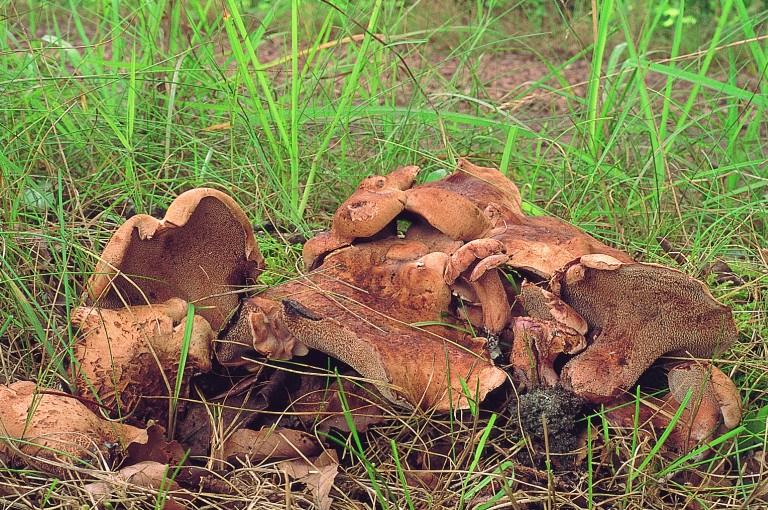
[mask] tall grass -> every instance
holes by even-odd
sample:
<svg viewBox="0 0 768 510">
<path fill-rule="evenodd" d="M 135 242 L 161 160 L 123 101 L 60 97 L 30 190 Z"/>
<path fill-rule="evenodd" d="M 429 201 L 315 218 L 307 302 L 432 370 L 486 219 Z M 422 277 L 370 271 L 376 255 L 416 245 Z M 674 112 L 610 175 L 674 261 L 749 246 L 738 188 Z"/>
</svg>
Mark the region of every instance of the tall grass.
<svg viewBox="0 0 768 510">
<path fill-rule="evenodd" d="M 477 163 L 498 166 L 520 186 L 528 212 L 559 215 L 642 260 L 674 265 L 655 240 L 664 236 L 688 256 L 680 269 L 696 276 L 709 261 L 724 260 L 746 279 L 742 286 L 713 286 L 713 293 L 734 308 L 742 339 L 720 362 L 742 389 L 749 418 L 768 406 L 766 367 L 768 259 L 768 193 L 766 11 L 760 1 L 722 0 L 711 13 L 677 0 L 629 1 L 576 2 L 573 12 L 541 2 L 486 1 L 314 2 L 296 0 L 254 1 L 121 2 L 106 0 L 49 3 L 29 0 L 4 3 L 0 20 L 0 372 L 3 380 L 36 379 L 51 385 L 67 382 L 66 364 L 72 342 L 68 311 L 78 304 L 83 283 L 110 233 L 131 213 L 161 213 L 176 194 L 194 186 L 213 186 L 232 193 L 251 215 L 270 265 L 269 283 L 293 273 L 299 249 L 282 244 L 279 235 L 327 226 L 330 215 L 363 176 L 414 162 L 430 172 L 450 170 L 456 156 L 469 156 Z M 537 458 L 529 442 L 517 435 L 514 420 L 498 418 L 495 438 L 485 424 L 428 424 L 410 415 L 399 425 L 356 438 L 348 470 L 366 490 L 396 499 L 385 504 L 413 507 L 420 501 L 500 501 L 584 501 L 594 508 L 620 498 L 646 508 L 692 499 L 721 509 L 752 496 L 760 485 L 741 471 L 730 488 L 706 489 L 657 482 L 683 467 L 707 472 L 715 462 L 742 463 L 765 444 L 765 424 L 736 429 L 708 465 L 691 456 L 671 463 L 661 458 L 653 444 L 590 422 L 587 458 L 591 461 L 582 482 L 555 491 L 552 479 L 524 489 L 509 478 L 509 455 Z M 456 444 L 479 448 L 470 455 L 444 458 L 449 483 L 429 491 L 412 488 L 408 460 L 444 440 L 447 428 Z M 633 459 L 634 473 L 600 460 L 600 450 Z M 384 448 L 375 449 L 378 433 L 408 438 L 408 444 L 383 437 Z M 482 446 L 468 436 L 482 430 Z M 416 438 L 408 427 L 434 435 Z M 684 22 L 686 14 L 696 16 L 696 26 Z"/>
</svg>

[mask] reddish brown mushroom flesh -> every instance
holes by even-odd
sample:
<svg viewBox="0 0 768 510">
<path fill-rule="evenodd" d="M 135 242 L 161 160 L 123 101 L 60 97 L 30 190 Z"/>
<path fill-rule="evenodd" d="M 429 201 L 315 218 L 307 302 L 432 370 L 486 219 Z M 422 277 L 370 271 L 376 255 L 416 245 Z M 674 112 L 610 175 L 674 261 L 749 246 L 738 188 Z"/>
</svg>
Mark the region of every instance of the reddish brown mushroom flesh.
<svg viewBox="0 0 768 510">
<path fill-rule="evenodd" d="M 462 378 L 474 393 L 469 398 L 482 400 L 488 392 L 504 382 L 506 374 L 491 363 L 483 349 L 484 340 L 478 341 L 462 329 L 457 321 L 440 315 L 449 310 L 451 291 L 442 274 L 448 257 L 433 257 L 418 243 L 391 238 L 345 248 L 327 255 L 322 267 L 305 277 L 270 289 L 247 301 L 238 321 L 216 351 L 223 364 L 242 364 L 248 357 L 267 352 L 279 357 L 289 357 L 307 347 L 319 350 L 347 364 L 375 384 L 380 392 L 391 401 L 406 405 L 443 411 L 468 407 L 468 402 L 461 383 Z M 261 333 L 260 337 L 242 336 L 243 331 Z"/>
<path fill-rule="evenodd" d="M 553 294 L 535 285 L 526 282 L 521 287 L 521 292 L 518 297 L 529 317 L 514 317 L 512 328 L 514 339 L 510 356 L 510 363 L 517 381 L 529 389 L 538 385 L 553 386 L 560 381 L 553 365 L 560 354 L 576 354 L 586 348 L 586 340 L 584 336 L 587 332 L 588 325 L 574 310 Z"/>
</svg>

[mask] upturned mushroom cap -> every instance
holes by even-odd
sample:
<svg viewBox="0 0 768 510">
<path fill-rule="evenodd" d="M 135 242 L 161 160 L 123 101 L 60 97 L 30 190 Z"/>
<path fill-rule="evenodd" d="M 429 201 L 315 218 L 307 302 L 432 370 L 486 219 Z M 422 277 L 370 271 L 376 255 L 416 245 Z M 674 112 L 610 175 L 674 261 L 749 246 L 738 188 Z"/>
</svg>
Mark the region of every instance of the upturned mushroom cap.
<svg viewBox="0 0 768 510">
<path fill-rule="evenodd" d="M 237 290 L 254 283 L 264 266 L 264 262 L 246 215 L 237 203 L 225 193 L 210 188 L 198 188 L 186 192 L 175 198 L 162 221 L 147 215 L 134 215 L 114 233 L 101 256 L 94 274 L 87 283 L 87 295 L 91 302 L 102 308 L 114 308 L 163 302 L 176 297 L 195 303 L 201 314 L 217 331 L 238 303 Z"/>
<path fill-rule="evenodd" d="M 588 322 L 594 340 L 588 348 L 565 365 L 562 374 L 563 383 L 578 394 L 594 402 L 606 402 L 616 397 L 633 385 L 644 371 L 661 355 L 672 354 L 691 356 L 706 359 L 728 348 L 737 338 L 736 326 L 729 308 L 716 301 L 702 283 L 676 270 L 654 264 L 624 263 L 605 255 L 587 255 L 570 264 L 556 274 L 551 283 L 552 290 Z"/>
<path fill-rule="evenodd" d="M 124 449 L 131 442 L 145 443 L 148 438 L 146 431 L 124 424 L 102 420 L 76 399 L 65 395 L 46 394 L 45 390 L 28 381 L 19 381 L 6 386 L 0 384 L 0 454 L 7 458 L 22 453 L 27 464 L 61 477 L 66 472 L 67 466 L 100 466 L 103 458 L 110 458 L 110 450 L 116 446 Z"/>
<path fill-rule="evenodd" d="M 156 397 L 171 395 L 165 381 L 174 387 L 187 323 L 187 302 L 176 298 L 163 303 L 131 307 L 114 310 L 89 307 L 76 308 L 72 315 L 73 325 L 79 329 L 73 354 L 79 363 L 72 365 L 78 393 L 85 398 L 94 399 L 94 390 L 100 402 L 113 409 L 119 409 L 123 415 L 134 411 L 144 397 L 155 398 L 154 402 L 144 402 L 139 414 L 150 413 L 155 419 L 167 412 L 167 403 Z M 203 317 L 195 315 L 189 340 L 184 377 L 183 389 L 187 388 L 186 379 L 193 373 L 211 370 L 212 344 L 215 336 L 209 324 Z"/>
</svg>

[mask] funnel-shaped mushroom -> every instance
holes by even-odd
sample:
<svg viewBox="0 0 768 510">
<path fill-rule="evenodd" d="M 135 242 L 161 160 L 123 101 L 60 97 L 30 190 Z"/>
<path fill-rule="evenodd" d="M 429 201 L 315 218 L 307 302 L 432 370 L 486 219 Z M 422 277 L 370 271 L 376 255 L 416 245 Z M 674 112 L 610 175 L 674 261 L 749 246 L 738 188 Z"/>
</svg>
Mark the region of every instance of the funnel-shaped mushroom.
<svg viewBox="0 0 768 510">
<path fill-rule="evenodd" d="M 138 414 L 145 416 L 151 408 L 150 416 L 157 418 L 166 414 L 168 408 L 167 399 L 175 386 L 187 325 L 187 302 L 177 298 L 159 304 L 129 307 L 116 310 L 81 307 L 73 311 L 72 322 L 79 330 L 79 338 L 74 348 L 74 354 L 79 363 L 73 365 L 77 390 L 83 397 L 93 399 L 95 391 L 100 403 L 125 415 L 135 410 L 143 397 L 149 397 L 153 402 L 144 402 Z M 185 370 L 181 387 L 184 393 L 188 389 L 187 380 L 192 373 L 210 371 L 212 342 L 215 336 L 209 324 L 203 317 L 194 315 L 188 342 Z"/>
<path fill-rule="evenodd" d="M 468 407 L 468 398 L 481 401 L 488 392 L 503 383 L 506 375 L 489 361 L 487 352 L 483 352 L 484 340 L 477 340 L 462 329 L 459 322 L 448 317 L 451 291 L 443 276 L 447 255 L 433 259 L 422 244 L 392 238 L 345 248 L 328 255 L 320 268 L 304 278 L 275 287 L 247 301 L 248 312 L 240 315 L 239 322 L 249 321 L 246 327 L 237 325 L 229 331 L 250 332 L 257 337 L 236 338 L 228 333 L 217 352 L 221 363 L 241 364 L 248 344 L 255 347 L 251 354 L 270 352 L 286 357 L 300 351 L 299 344 L 318 350 L 342 361 L 372 381 L 383 395 L 392 401 L 442 411 Z M 473 395 L 466 396 L 462 387 L 462 378 Z"/>
<path fill-rule="evenodd" d="M 135 215 L 116 231 L 104 250 L 96 269 L 87 286 L 88 297 L 98 307 L 109 308 L 160 303 L 172 298 L 181 298 L 195 304 L 214 330 L 218 330 L 238 303 L 237 291 L 254 282 L 265 265 L 251 227 L 243 211 L 231 197 L 215 189 L 199 188 L 181 194 L 170 206 L 164 218 L 160 221 L 148 215 Z"/>
<path fill-rule="evenodd" d="M 678 271 L 654 264 L 624 263 L 606 255 L 591 255 L 582 257 L 559 272 L 551 282 L 552 290 L 588 322 L 594 340 L 588 348 L 565 365 L 562 375 L 564 385 L 593 402 L 606 402 L 616 397 L 633 385 L 651 364 L 664 354 L 691 356 L 708 359 L 728 348 L 737 338 L 736 326 L 729 308 L 716 301 L 701 282 Z"/>
<path fill-rule="evenodd" d="M 132 442 L 147 442 L 147 434 L 145 430 L 99 418 L 84 405 L 71 396 L 49 394 L 31 382 L 19 381 L 6 386 L 0 384 L 0 454 L 8 457 L 22 454 L 27 464 L 59 476 L 64 474 L 68 466 L 100 466 L 103 459 L 108 459 Z"/>
</svg>

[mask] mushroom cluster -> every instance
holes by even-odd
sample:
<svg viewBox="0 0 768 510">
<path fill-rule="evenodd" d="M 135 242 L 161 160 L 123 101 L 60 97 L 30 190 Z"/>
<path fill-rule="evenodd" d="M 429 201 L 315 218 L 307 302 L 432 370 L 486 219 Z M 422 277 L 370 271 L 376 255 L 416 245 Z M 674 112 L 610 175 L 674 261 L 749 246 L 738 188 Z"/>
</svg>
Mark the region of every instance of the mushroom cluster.
<svg viewBox="0 0 768 510">
<path fill-rule="evenodd" d="M 592 404 L 606 404 L 617 424 L 627 423 L 621 406 L 642 374 L 661 358 L 666 358 L 670 391 L 661 407 L 649 400 L 643 407 L 656 426 L 667 426 L 681 402 L 688 402 L 669 444 L 680 450 L 711 437 L 721 424 L 732 429 L 740 420 L 741 406 L 737 388 L 709 360 L 729 347 L 738 336 L 730 310 L 712 297 L 704 284 L 676 270 L 658 265 L 634 262 L 629 255 L 602 243 L 558 218 L 524 216 L 518 189 L 499 172 L 461 160 L 456 171 L 444 179 L 414 186 L 418 167 L 403 167 L 385 176 L 366 177 L 335 213 L 331 229 L 306 242 L 303 252 L 307 275 L 246 300 L 236 323 L 218 343 L 218 360 L 225 365 L 242 365 L 259 355 L 286 359 L 315 349 L 339 359 L 376 383 L 382 394 L 393 402 L 445 410 L 465 407 L 469 398 L 481 399 L 505 378 L 497 366 L 507 365 L 520 388 L 563 387 Z M 478 394 L 469 396 L 462 391 L 462 379 Z"/>
<path fill-rule="evenodd" d="M 660 359 L 666 360 L 670 391 L 661 406 L 648 399 L 642 406 L 652 424 L 666 428 L 681 403 L 687 402 L 669 444 L 681 450 L 711 437 L 721 425 L 733 429 L 741 417 L 741 401 L 734 383 L 708 361 L 728 348 L 738 336 L 729 308 L 717 302 L 701 282 L 666 266 L 634 262 L 629 255 L 602 243 L 558 218 L 524 216 L 519 189 L 499 172 L 461 160 L 456 171 L 444 179 L 414 186 L 418 167 L 403 167 L 385 176 L 366 177 L 335 213 L 331 229 L 306 242 L 303 253 L 307 274 L 246 300 L 234 326 L 220 339 L 216 354 L 223 365 L 243 365 L 260 355 L 286 359 L 315 349 L 339 359 L 376 383 L 382 394 L 393 402 L 442 410 L 461 408 L 502 384 L 504 375 L 497 366 L 507 365 L 520 388 L 563 387 L 592 404 L 605 404 L 618 425 L 628 422 L 622 407 L 641 375 Z M 476 395 L 466 395 L 462 387 L 474 388 Z"/>
<path fill-rule="evenodd" d="M 264 359 L 281 360 L 304 357 L 312 350 L 336 359 L 361 375 L 383 398 L 399 406 L 444 412 L 473 407 L 511 379 L 520 391 L 553 390 L 552 402 L 563 402 L 571 414 L 582 402 L 605 405 L 607 418 L 619 426 L 632 425 L 637 418 L 635 406 L 627 406 L 635 384 L 652 365 L 664 367 L 669 390 L 665 396 L 643 400 L 639 417 L 651 427 L 666 427 L 678 416 L 668 444 L 680 451 L 712 438 L 721 428 L 734 428 L 741 420 L 741 401 L 734 383 L 710 361 L 737 340 L 737 330 L 729 309 L 716 301 L 701 282 L 671 268 L 639 262 L 558 218 L 524 215 L 518 188 L 498 171 L 460 160 L 457 170 L 443 179 L 416 185 L 419 167 L 406 166 L 387 175 L 366 177 L 334 214 L 331 229 L 309 240 L 302 250 L 307 273 L 254 295 L 252 288 L 265 264 L 245 213 L 230 196 L 211 189 L 194 189 L 176 198 L 162 221 L 142 214 L 129 219 L 111 238 L 88 285 L 87 305 L 75 310 L 71 318 L 78 332 L 71 372 L 79 396 L 114 415 L 165 420 L 173 427 L 171 403 L 189 396 L 190 377 L 224 367 L 260 371 Z"/>
</svg>

